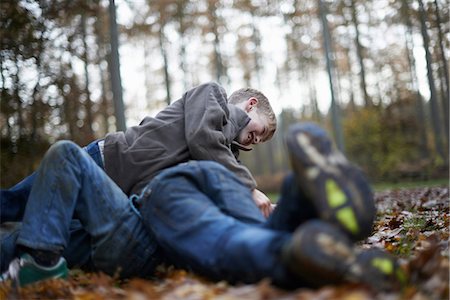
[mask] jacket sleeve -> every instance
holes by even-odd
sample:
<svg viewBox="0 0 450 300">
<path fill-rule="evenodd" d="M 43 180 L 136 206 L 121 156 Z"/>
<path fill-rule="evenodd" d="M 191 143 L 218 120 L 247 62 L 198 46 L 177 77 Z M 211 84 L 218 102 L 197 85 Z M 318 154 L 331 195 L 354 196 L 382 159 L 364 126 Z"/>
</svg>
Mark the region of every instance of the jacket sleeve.
<svg viewBox="0 0 450 300">
<path fill-rule="evenodd" d="M 227 97 L 224 89 L 215 83 L 208 83 L 195 88 L 189 91 L 184 95 L 185 99 L 184 105 L 185 117 L 185 135 L 188 148 L 192 159 L 197 160 L 210 160 L 218 162 L 237 175 L 245 185 L 252 189 L 256 188 L 256 183 L 249 170 L 238 162 L 229 145 L 232 141 L 228 141 L 224 133 L 224 127 L 228 121 L 229 111 L 227 107 Z"/>
</svg>

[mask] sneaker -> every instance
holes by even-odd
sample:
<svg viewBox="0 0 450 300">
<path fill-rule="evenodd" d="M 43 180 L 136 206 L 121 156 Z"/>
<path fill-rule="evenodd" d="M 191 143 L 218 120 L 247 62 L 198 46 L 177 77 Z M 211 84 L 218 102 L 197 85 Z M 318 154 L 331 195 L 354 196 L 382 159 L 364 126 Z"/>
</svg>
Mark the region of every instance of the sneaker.
<svg viewBox="0 0 450 300">
<path fill-rule="evenodd" d="M 395 258 L 387 253 L 377 249 L 363 250 L 357 250 L 352 244 L 351 240 L 341 230 L 326 222 L 319 220 L 313 220 L 303 224 L 295 231 L 290 242 L 282 249 L 282 261 L 290 271 L 310 285 L 317 287 L 329 284 L 337 284 L 346 282 L 361 283 L 366 284 L 377 290 L 392 290 L 404 286 L 406 282 L 406 275 L 399 266 Z"/>
<path fill-rule="evenodd" d="M 294 233 L 291 240 L 284 247 L 282 251 L 282 260 L 289 270 L 312 286 L 318 287 L 327 284 L 335 284 L 345 282 L 345 276 L 350 264 L 356 260 L 356 255 L 353 250 L 353 246 L 350 240 L 344 233 L 334 226 L 326 222 L 319 220 L 313 220 L 300 225 Z"/>
<path fill-rule="evenodd" d="M 404 287 L 408 281 L 407 275 L 400 266 L 397 260 L 391 255 L 379 249 L 368 249 L 359 253 L 356 259 L 355 267 L 351 268 L 351 276 L 355 279 L 360 279 L 359 281 L 363 282 L 378 290 L 397 290 Z"/>
<path fill-rule="evenodd" d="M 363 239 L 371 234 L 376 211 L 372 193 L 369 183 L 361 170 L 353 164 L 349 163 L 345 157 L 333 147 L 332 143 L 325 130 L 312 123 L 300 123 L 291 126 L 287 132 L 286 141 L 291 162 L 298 186 L 305 194 L 315 207 L 321 219 L 338 226 L 354 241 Z"/>
<path fill-rule="evenodd" d="M 56 278 L 61 278 L 66 279 L 68 276 L 68 270 L 67 265 L 65 259 L 61 257 L 59 261 L 55 266 L 49 267 L 38 265 L 35 261 L 29 254 L 24 254 L 20 257 L 15 259 L 11 262 L 7 271 L 0 276 L 0 283 L 11 279 L 16 286 L 20 287 L 40 281 Z"/>
</svg>

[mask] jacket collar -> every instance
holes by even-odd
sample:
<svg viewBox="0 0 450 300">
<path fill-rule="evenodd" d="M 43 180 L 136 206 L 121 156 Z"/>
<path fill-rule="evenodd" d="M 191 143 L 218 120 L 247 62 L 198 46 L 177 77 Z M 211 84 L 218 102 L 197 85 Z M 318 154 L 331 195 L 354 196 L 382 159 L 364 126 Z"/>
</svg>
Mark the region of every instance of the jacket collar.
<svg viewBox="0 0 450 300">
<path fill-rule="evenodd" d="M 228 104 L 229 114 L 229 118 L 231 125 L 231 130 L 232 144 L 241 150 L 248 151 L 252 150 L 252 148 L 247 146 L 245 146 L 239 143 L 235 140 L 238 136 L 242 129 L 244 129 L 250 121 L 251 120 L 247 113 L 243 110 L 232 104 Z"/>
</svg>

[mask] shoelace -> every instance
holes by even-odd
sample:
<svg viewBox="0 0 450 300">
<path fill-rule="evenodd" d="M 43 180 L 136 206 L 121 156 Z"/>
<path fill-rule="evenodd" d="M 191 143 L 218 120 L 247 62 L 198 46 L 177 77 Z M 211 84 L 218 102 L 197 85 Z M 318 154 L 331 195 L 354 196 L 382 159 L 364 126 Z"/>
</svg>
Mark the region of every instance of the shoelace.
<svg viewBox="0 0 450 300">
<path fill-rule="evenodd" d="M 18 277 L 19 273 L 21 267 L 25 265 L 25 261 L 21 258 L 15 258 L 10 264 L 7 271 L 2 274 L 1 275 L 1 281 L 10 280 L 16 281 Z"/>
</svg>

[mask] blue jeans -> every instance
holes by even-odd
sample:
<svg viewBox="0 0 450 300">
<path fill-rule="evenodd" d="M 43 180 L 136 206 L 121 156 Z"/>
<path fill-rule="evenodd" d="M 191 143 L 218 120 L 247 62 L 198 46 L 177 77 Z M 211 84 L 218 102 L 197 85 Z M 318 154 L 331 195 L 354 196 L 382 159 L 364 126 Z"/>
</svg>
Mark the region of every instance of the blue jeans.
<svg viewBox="0 0 450 300">
<path fill-rule="evenodd" d="M 280 259 L 282 248 L 290 239 L 293 230 L 303 222 L 316 216 L 314 211 L 310 216 L 301 211 L 303 200 L 296 191 L 285 188 L 293 184 L 293 177 L 289 176 L 284 184 L 282 199 L 270 218 L 266 221 L 252 199 L 251 193 L 234 174 L 215 162 L 195 161 L 179 165 L 161 172 L 148 186 L 151 195 L 142 199 L 140 210 L 144 224 L 153 232 L 167 259 L 178 266 L 189 269 L 215 280 L 226 280 L 230 282 L 239 282 L 252 283 L 268 277 L 276 284 L 286 287 L 298 286 L 304 284 L 289 272 Z"/>
<path fill-rule="evenodd" d="M 121 190 L 92 159 L 86 152 L 72 142 L 62 141 L 52 146 L 45 155 L 35 175 L 35 181 L 31 190 L 25 211 L 21 228 L 17 240 L 17 244 L 35 249 L 61 252 L 69 247 L 72 219 L 79 220 L 84 230 L 89 234 L 90 242 L 90 248 L 86 250 L 85 247 L 79 249 L 90 256 L 95 269 L 111 275 L 119 271 L 120 276 L 125 277 L 150 275 L 160 260 L 157 245 L 153 237 L 145 228 L 140 217 L 125 194 Z"/>
<path fill-rule="evenodd" d="M 23 216 L 30 192 L 36 177 L 36 172 L 34 172 L 25 178 L 14 186 L 8 189 L 0 189 L 0 223 L 9 222 L 18 222 L 22 220 Z M 97 140 L 84 147 L 86 151 L 103 170 L 104 168 Z"/>
<path fill-rule="evenodd" d="M 84 230 L 79 220 L 72 220 L 70 227 L 70 239 L 69 244 L 62 254 L 66 260 L 69 268 L 80 268 L 86 271 L 91 271 L 95 269 L 92 263 L 90 252 L 91 247 L 89 234 Z M 19 249 L 16 246 L 16 242 L 21 230 L 22 224 L 21 222 L 13 222 L 9 223 L 4 223 L 0 228 L 0 238 L 1 242 L 0 247 L 0 272 L 3 273 L 8 268 L 9 264 L 12 260 L 20 255 Z"/>
</svg>

